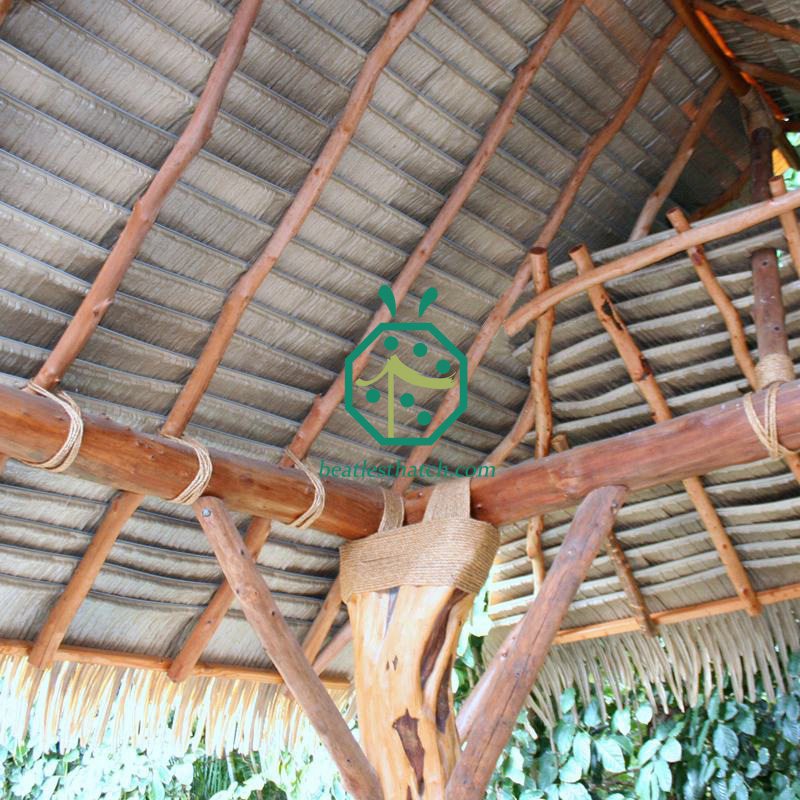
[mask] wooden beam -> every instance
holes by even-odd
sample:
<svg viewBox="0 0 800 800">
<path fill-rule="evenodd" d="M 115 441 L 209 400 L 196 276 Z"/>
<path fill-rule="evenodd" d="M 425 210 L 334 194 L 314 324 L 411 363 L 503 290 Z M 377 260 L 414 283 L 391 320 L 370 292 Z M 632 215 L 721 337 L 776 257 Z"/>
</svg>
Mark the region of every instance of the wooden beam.
<svg viewBox="0 0 800 800">
<path fill-rule="evenodd" d="M 518 106 L 524 98 L 537 71 L 581 4 L 581 0 L 568 0 L 561 5 L 559 13 L 516 72 L 514 80 L 484 138 L 444 204 L 393 282 L 392 291 L 398 307 L 405 297 L 446 231 L 461 209 L 511 125 Z M 345 391 L 345 373 L 342 369 L 324 395 L 316 400 L 288 447 L 299 457 L 303 458 L 344 397 Z M 390 321 L 391 313 L 383 304 L 374 314 L 363 335 L 362 342 L 377 325 Z M 353 379 L 357 378 L 367 365 L 373 346 L 368 346 L 352 364 Z M 523 286 L 527 281 L 527 276 L 521 282 Z"/>
<path fill-rule="evenodd" d="M 53 661 L 148 670 L 166 674 L 171 663 L 169 659 L 150 655 L 120 651 L 75 646 L 62 644 L 54 655 Z M 202 677 L 249 681 L 274 685 L 283 685 L 284 681 L 280 674 L 275 669 L 265 669 L 213 662 L 197 662 L 192 673 L 192 677 Z M 0 656 L 28 657 L 35 643 L 26 640 L 0 639 Z M 321 681 L 327 689 L 339 690 L 348 689 L 350 685 L 350 679 L 345 676 L 324 676 Z"/>
<path fill-rule="evenodd" d="M 341 585 L 338 575 L 330 588 L 322 605 L 306 635 L 303 642 L 303 650 L 308 660 L 314 662 L 322 649 L 323 644 L 337 617 L 342 605 Z"/>
<path fill-rule="evenodd" d="M 706 0 L 694 0 L 695 8 L 710 16 L 727 21 L 737 22 L 756 30 L 800 45 L 800 29 L 788 24 L 779 23 L 761 16 L 749 13 L 733 5 L 720 6 Z"/>
<path fill-rule="evenodd" d="M 625 366 L 632 381 L 652 411 L 653 419 L 657 423 L 672 419 L 672 413 L 649 364 L 622 320 L 608 294 L 602 286 L 593 286 L 588 292 L 590 301 L 602 326 L 611 339 Z M 754 615 L 761 612 L 751 583 L 726 530 L 707 493 L 700 477 L 692 476 L 683 480 L 683 486 L 711 539 L 737 593 L 748 606 L 749 612 Z M 582 245 L 569 252 L 580 274 L 587 274 L 595 269 L 586 246 Z"/>
<path fill-rule="evenodd" d="M 675 18 L 651 44 L 641 65 L 636 80 L 621 105 L 606 124 L 587 142 L 535 242 L 518 267 L 512 283 L 503 294 L 483 324 L 467 353 L 468 381 L 472 377 L 498 331 L 522 293 L 530 278 L 533 267 L 543 250 L 547 249 L 558 232 L 575 200 L 579 191 L 595 160 L 621 129 L 638 104 L 669 45 L 681 29 L 681 22 Z M 449 416 L 458 404 L 458 394 L 455 388 L 448 391 L 439 406 L 426 432 L 431 433 Z M 406 459 L 406 466 L 419 466 L 426 462 L 435 445 L 422 445 L 414 448 Z M 523 409 L 524 419 L 517 428 L 516 434 L 534 414 L 534 400 L 529 398 Z M 399 478 L 394 483 L 395 490 L 405 490 L 412 482 L 410 478 Z"/>
<path fill-rule="evenodd" d="M 709 91 L 678 147 L 672 161 L 656 187 L 645 202 L 630 234 L 629 241 L 637 240 L 648 235 L 660 209 L 672 191 L 692 156 L 699 140 L 728 87 L 724 78 L 719 78 Z"/>
<path fill-rule="evenodd" d="M 344 785 L 353 796 L 362 800 L 374 800 L 381 797 L 381 790 L 374 772 L 337 708 L 303 653 L 300 644 L 286 624 L 278 607 L 221 500 L 213 497 L 203 497 L 194 505 L 195 513 L 236 596 L 248 621 L 291 692 L 306 714 L 341 772 Z"/>
<path fill-rule="evenodd" d="M 772 69 L 762 65 L 744 61 L 736 58 L 733 63 L 744 73 L 758 79 L 766 82 L 800 91 L 800 78 L 794 75 Z"/>
<path fill-rule="evenodd" d="M 779 197 L 754 204 L 722 216 L 718 219 L 693 228 L 685 233 L 676 235 L 597 267 L 592 274 L 577 276 L 558 285 L 536 297 L 509 316 L 504 326 L 510 336 L 520 332 L 525 325 L 562 301 L 581 293 L 591 287 L 632 273 L 693 247 L 735 234 L 778 217 L 782 214 L 800 207 L 800 188 Z"/>
<path fill-rule="evenodd" d="M 580 584 L 612 527 L 628 490 L 620 486 L 607 486 L 593 490 L 581 503 L 539 593 L 526 613 L 509 647 L 505 643 L 492 660 L 497 663 L 483 693 L 466 746 L 447 785 L 447 800 L 478 800 L 483 797 L 499 757 L 509 738 L 541 667 Z"/>
<path fill-rule="evenodd" d="M 734 465 L 761 460 L 767 456 L 748 422 L 741 400 L 731 400 L 629 433 L 515 465 L 492 476 L 471 479 L 472 517 L 500 525 L 571 507 L 603 481 L 627 485 L 633 491 L 675 481 Z M 107 418 L 84 414 L 85 429 L 83 446 L 69 474 L 104 485 L 150 496 L 170 498 L 186 486 L 196 472 L 196 455 L 184 445 L 118 425 Z M 295 470 L 283 469 L 257 460 L 210 450 L 214 470 L 207 492 L 223 499 L 231 510 L 290 522 L 306 509 L 311 495 L 306 477 Z M 43 460 L 60 447 L 70 426 L 63 410 L 51 401 L 0 384 L 0 445 L 13 457 L 33 461 Z M 367 537 L 377 530 L 383 513 L 383 496 L 377 487 L 356 481 L 325 478 L 326 504 L 315 528 L 351 539 Z M 777 397 L 777 419 L 781 442 L 789 449 L 800 449 L 800 380 L 782 385 Z M 420 522 L 431 490 L 430 486 L 405 493 L 406 522 Z M 764 406 L 762 392 L 754 397 L 755 408 Z M 713 440 L 713 449 L 697 444 Z"/>
</svg>

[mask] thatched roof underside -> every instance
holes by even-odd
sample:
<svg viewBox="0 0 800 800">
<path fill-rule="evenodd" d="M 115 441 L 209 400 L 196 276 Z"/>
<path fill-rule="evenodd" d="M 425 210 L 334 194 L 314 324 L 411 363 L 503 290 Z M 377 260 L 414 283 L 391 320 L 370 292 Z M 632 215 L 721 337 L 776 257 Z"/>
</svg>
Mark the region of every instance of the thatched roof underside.
<svg viewBox="0 0 800 800">
<path fill-rule="evenodd" d="M 514 69 L 557 11 L 558 2 L 438 0 L 393 58 L 353 140 L 319 203 L 256 296 L 187 433 L 222 449 L 276 462 L 317 395 L 329 386 L 378 304 L 377 289 L 395 276 L 469 160 L 510 83 Z M 237 4 L 207 0 L 28 0 L 15 3 L 0 32 L 0 380 L 18 385 L 35 373 L 73 313 L 123 224 L 189 117 Z M 195 363 L 228 289 L 262 247 L 321 148 L 366 55 L 399 2 L 379 0 L 274 0 L 264 5 L 239 70 L 230 82 L 212 139 L 171 194 L 101 326 L 63 383 L 82 408 L 155 433 Z M 661 0 L 605 0 L 582 7 L 538 74 L 497 154 L 398 314 L 413 320 L 422 290 L 436 285 L 440 299 L 426 316 L 465 351 L 547 217 L 583 146 L 623 101 L 650 41 L 673 16 Z M 173 657 L 220 582 L 221 572 L 189 509 L 149 498 L 128 523 L 65 638 L 69 644 Z M 549 253 L 556 266 L 580 242 L 596 253 L 623 241 L 718 73 L 690 35 L 682 30 L 625 128 L 595 163 Z M 9 463 L 0 483 L 0 637 L 32 640 L 81 557 L 112 493 L 98 485 Z M 746 392 L 720 320 L 684 257 L 608 285 L 679 415 Z M 664 486 L 631 497 L 616 529 L 652 611 L 733 595 L 715 551 L 679 486 Z M 556 428 L 575 445 L 647 425 L 650 418 L 584 297 L 560 305 L 550 366 Z M 798 578 L 800 496 L 796 482 L 781 464 L 765 462 L 707 475 L 709 491 L 758 590 L 786 584 Z M 528 391 L 526 335 L 512 341 L 501 332 L 471 382 L 469 409 L 438 443 L 434 458 L 450 464 L 479 464 L 511 427 Z M 276 525 L 258 563 L 296 635 L 306 632 L 338 569 L 338 537 Z M 728 92 L 669 201 L 691 212 L 719 196 L 747 164 L 747 142 L 738 105 Z M 502 530 L 501 562 L 492 579 L 492 615 L 505 624 L 521 615 L 532 593 L 522 525 Z M 312 458 L 338 463 L 395 461 L 340 408 L 313 447 Z M 610 564 L 598 558 L 565 623 L 571 627 L 631 614 Z M 258 667 L 270 663 L 236 605 L 203 655 L 210 661 Z M 752 305 L 747 241 L 710 248 L 710 259 L 746 320 Z M 800 285 L 788 260 L 782 263 L 793 355 L 800 351 Z M 546 557 L 552 559 L 571 515 L 547 516 Z M 739 5 L 790 22 L 792 2 L 764 0 Z M 770 41 L 777 69 L 797 69 L 798 46 Z M 757 33 L 737 31 L 743 58 L 767 61 Z M 773 96 L 788 115 L 800 116 L 800 95 L 782 87 Z M 351 655 L 345 650 L 330 669 L 347 674 Z M 529 440 L 515 450 L 513 461 L 533 455 Z M 777 227 L 758 240 L 782 245 Z M 571 274 L 569 265 L 551 271 L 556 283 Z M 435 410 L 435 400 L 421 392 L 417 404 Z"/>
</svg>

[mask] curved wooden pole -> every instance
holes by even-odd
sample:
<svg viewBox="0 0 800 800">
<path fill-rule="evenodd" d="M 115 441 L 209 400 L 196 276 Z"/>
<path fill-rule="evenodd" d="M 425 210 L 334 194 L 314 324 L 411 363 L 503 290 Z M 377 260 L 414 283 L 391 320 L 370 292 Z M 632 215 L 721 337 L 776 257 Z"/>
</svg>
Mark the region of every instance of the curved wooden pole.
<svg viewBox="0 0 800 800">
<path fill-rule="evenodd" d="M 371 98 L 379 76 L 391 57 L 425 12 L 432 0 L 411 0 L 406 7 L 392 16 L 381 38 L 367 57 L 340 119 L 291 204 L 284 214 L 262 253 L 231 290 L 218 319 L 194 369 L 172 408 L 162 429 L 165 434 L 178 437 L 182 435 L 220 362 L 245 309 L 285 248 L 298 232 L 311 211 L 349 143 Z M 224 582 L 193 629 L 170 674 L 176 681 L 187 675 L 220 624 L 232 602 L 232 594 Z M 267 520 L 253 520 L 248 533 L 248 544 L 256 554 L 268 539 L 270 526 Z M 52 611 L 45 626 L 51 631 L 66 630 L 71 620 L 67 606 Z M 90 589 L 90 564 L 86 565 L 81 582 L 68 585 L 68 591 L 76 598 Z M 253 6 L 253 0 L 248 0 L 238 9 L 234 25 L 243 7 Z M 95 578 L 103 562 L 92 560 Z M 85 332 L 86 325 L 73 320 L 71 324 Z M 117 536 L 126 520 L 118 516 Z M 59 643 L 52 637 L 48 645 L 50 652 Z M 291 466 L 291 461 L 284 457 L 282 466 Z M 96 281 L 89 293 L 99 291 Z M 43 645 L 36 649 L 37 656 L 43 653 Z M 125 270 L 135 254 L 133 250 Z M 136 506 L 130 506 L 130 517 Z"/>
<path fill-rule="evenodd" d="M 552 242 L 574 202 L 580 188 L 597 157 L 621 129 L 641 99 L 667 48 L 682 27 L 680 21 L 674 19 L 650 46 L 641 66 L 636 80 L 625 100 L 606 124 L 586 144 L 534 244 L 519 266 L 512 283 L 500 298 L 492 311 L 483 324 L 467 353 L 468 379 L 472 377 L 498 331 L 522 293 L 529 280 L 536 260 Z M 447 392 L 426 431 L 429 435 L 451 414 L 458 404 L 458 394 L 454 389 Z M 407 466 L 418 466 L 426 462 L 435 445 L 422 445 L 414 448 L 406 460 Z M 517 433 L 534 411 L 534 399 L 525 403 L 523 424 L 517 427 Z M 395 490 L 406 490 L 411 483 L 412 478 L 397 478 L 394 485 Z"/>
<path fill-rule="evenodd" d="M 490 670 L 490 677 L 481 692 L 480 701 L 466 746 L 447 784 L 446 800 L 478 800 L 483 797 L 499 757 L 509 738 L 541 667 L 572 601 L 591 564 L 611 529 L 617 513 L 627 493 L 627 488 L 620 486 L 607 486 L 593 490 L 580 504 L 554 562 L 539 593 L 527 611 L 513 638 L 509 637 L 493 659 L 496 666 Z"/>
<path fill-rule="evenodd" d="M 512 124 L 513 118 L 539 67 L 581 4 L 582 0 L 568 0 L 562 4 L 558 15 L 517 71 L 513 82 L 498 111 L 473 157 L 445 203 L 393 282 L 392 292 L 399 306 L 430 257 L 439 241 L 455 218 L 485 169 L 494 153 Z M 345 374 L 343 369 L 325 393 L 316 400 L 289 446 L 298 457 L 304 457 L 319 434 L 345 396 Z M 378 324 L 390 321 L 391 314 L 383 304 L 374 314 L 361 338 L 362 342 Z M 373 347 L 369 346 L 351 365 L 354 380 L 366 368 Z"/>
<path fill-rule="evenodd" d="M 628 485 L 631 491 L 673 482 L 729 466 L 763 460 L 767 454 L 749 424 L 741 400 L 731 400 L 623 435 L 519 463 L 491 477 L 477 477 L 471 480 L 471 516 L 500 525 L 571 507 L 594 488 L 609 482 Z M 83 447 L 68 473 L 80 478 L 135 493 L 164 498 L 174 497 L 196 475 L 197 463 L 194 451 L 181 443 L 138 432 L 103 417 L 86 414 Z M 224 499 L 229 508 L 247 514 L 290 521 L 306 510 L 313 495 L 306 477 L 295 469 L 286 469 L 211 449 L 213 472 L 207 493 Z M 64 410 L 49 400 L 0 384 L 0 444 L 12 457 L 38 462 L 52 455 L 62 444 L 70 427 Z M 315 528 L 353 539 L 369 536 L 377 530 L 383 513 L 383 495 L 376 485 L 325 477 L 326 504 Z M 783 383 L 777 395 L 778 428 L 781 442 L 789 449 L 800 449 L 800 380 Z M 426 487 L 405 494 L 406 522 L 420 522 L 432 488 Z M 763 409 L 764 393 L 754 394 L 755 409 Z M 713 440 L 713 449 L 704 445 Z"/>
<path fill-rule="evenodd" d="M 645 202 L 630 234 L 629 241 L 637 240 L 648 235 L 660 209 L 672 191 L 692 156 L 698 142 L 728 87 L 724 78 L 720 78 L 710 89 L 676 151 L 672 161 L 654 190 Z"/>
<path fill-rule="evenodd" d="M 678 234 L 598 267 L 590 274 L 577 276 L 560 284 L 537 296 L 508 317 L 504 326 L 510 336 L 520 332 L 525 325 L 559 303 L 585 291 L 591 287 L 632 273 L 686 250 L 745 230 L 773 219 L 800 206 L 800 188 L 777 198 L 753 204 L 742 209 L 725 215 L 714 221 L 695 227 L 683 234 Z"/>
</svg>

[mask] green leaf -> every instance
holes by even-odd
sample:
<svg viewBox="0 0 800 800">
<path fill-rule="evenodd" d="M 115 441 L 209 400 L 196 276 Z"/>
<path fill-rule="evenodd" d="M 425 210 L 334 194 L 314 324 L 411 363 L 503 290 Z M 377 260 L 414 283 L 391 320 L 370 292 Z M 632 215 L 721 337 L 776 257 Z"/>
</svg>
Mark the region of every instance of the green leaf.
<svg viewBox="0 0 800 800">
<path fill-rule="evenodd" d="M 717 754 L 729 760 L 733 759 L 738 755 L 739 749 L 739 744 L 737 735 L 731 728 L 723 723 L 721 723 L 716 726 L 713 736 L 713 746 Z"/>
<path fill-rule="evenodd" d="M 612 739 L 607 737 L 604 737 L 596 741 L 596 747 L 605 770 L 612 773 L 619 773 L 625 771 L 625 759 L 620 745 Z"/>
<path fill-rule="evenodd" d="M 586 709 L 583 715 L 583 722 L 587 727 L 594 728 L 602 724 L 602 719 L 599 712 L 598 706 L 596 701 L 592 700 Z"/>
<path fill-rule="evenodd" d="M 761 766 L 757 762 L 753 761 L 749 761 L 746 770 L 746 778 L 751 779 L 759 775 L 761 771 Z"/>
<path fill-rule="evenodd" d="M 592 740 L 589 734 L 583 731 L 579 731 L 575 736 L 572 747 L 572 752 L 575 759 L 579 764 L 584 773 L 588 771 L 591 765 L 591 746 Z"/>
<path fill-rule="evenodd" d="M 764 765 L 768 764 L 770 760 L 770 751 L 765 747 L 760 747 L 758 753 L 758 760 L 759 764 Z"/>
<path fill-rule="evenodd" d="M 524 766 L 524 758 L 522 753 L 518 747 L 511 747 L 508 753 L 508 757 L 503 771 L 504 775 L 517 785 L 524 785 L 525 781 L 525 775 L 523 770 Z"/>
<path fill-rule="evenodd" d="M 736 726 L 740 733 L 750 736 L 754 736 L 756 732 L 755 718 L 752 709 L 749 708 L 740 712 L 736 719 Z"/>
<path fill-rule="evenodd" d="M 712 781 L 711 786 L 712 795 L 715 800 L 729 800 L 729 795 L 727 787 L 727 782 L 722 776 Z"/>
<path fill-rule="evenodd" d="M 660 789 L 665 792 L 669 792 L 672 787 L 672 775 L 668 763 L 659 757 L 655 759 L 653 763 L 654 769 L 654 774 L 657 780 Z"/>
<path fill-rule="evenodd" d="M 558 773 L 558 763 L 557 758 L 554 753 L 550 752 L 542 755 L 539 759 L 539 768 L 538 781 L 540 786 L 546 789 L 554 783 Z"/>
<path fill-rule="evenodd" d="M 718 719 L 721 700 L 718 692 L 715 691 L 709 699 L 707 713 L 709 719 L 714 720 Z"/>
<path fill-rule="evenodd" d="M 649 703 L 641 703 L 634 714 L 637 721 L 643 724 L 647 724 L 653 719 L 653 710 Z"/>
<path fill-rule="evenodd" d="M 574 757 L 570 757 L 559 770 L 559 776 L 562 781 L 568 783 L 576 783 L 582 778 L 582 770 L 580 765 Z"/>
<path fill-rule="evenodd" d="M 576 727 L 571 721 L 562 720 L 556 727 L 554 734 L 554 742 L 558 753 L 567 754 L 571 748 L 576 729 Z"/>
<path fill-rule="evenodd" d="M 164 800 L 165 796 L 165 792 L 163 784 L 158 777 L 153 777 L 150 783 L 150 790 L 153 800 Z"/>
<path fill-rule="evenodd" d="M 570 687 L 563 692 L 560 697 L 560 707 L 563 714 L 566 714 L 574 708 L 576 700 L 576 692 L 574 688 Z"/>
<path fill-rule="evenodd" d="M 564 783 L 559 788 L 559 796 L 560 800 L 591 800 L 591 796 L 585 787 L 579 783 Z"/>
<path fill-rule="evenodd" d="M 662 745 L 659 755 L 667 762 L 673 763 L 681 760 L 682 752 L 681 744 L 674 738 L 668 738 Z"/>
<path fill-rule="evenodd" d="M 639 752 L 637 759 L 640 766 L 645 764 L 657 753 L 661 746 L 661 742 L 656 739 L 650 739 L 644 743 Z"/>
<path fill-rule="evenodd" d="M 781 729 L 783 737 L 789 742 L 794 745 L 800 744 L 800 723 L 793 721 L 787 717 L 785 717 L 782 723 Z"/>
<path fill-rule="evenodd" d="M 615 711 L 612 717 L 612 725 L 616 731 L 625 736 L 629 734 L 631 730 L 631 716 L 629 708 L 620 708 Z"/>
</svg>

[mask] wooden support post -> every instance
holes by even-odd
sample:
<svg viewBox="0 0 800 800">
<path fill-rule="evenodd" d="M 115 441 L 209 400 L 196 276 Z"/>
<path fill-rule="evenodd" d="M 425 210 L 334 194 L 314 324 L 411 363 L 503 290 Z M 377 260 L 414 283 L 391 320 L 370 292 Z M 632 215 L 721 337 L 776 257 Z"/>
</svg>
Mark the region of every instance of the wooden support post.
<svg viewBox="0 0 800 800">
<path fill-rule="evenodd" d="M 732 400 L 635 431 L 514 465 L 493 476 L 471 479 L 472 518 L 500 525 L 571 507 L 592 490 L 605 483 L 624 483 L 633 491 L 708 473 L 725 467 L 762 460 L 767 453 L 749 424 L 742 400 Z M 144 495 L 169 498 L 181 491 L 197 472 L 196 455 L 181 444 L 119 425 L 104 417 L 84 413 L 84 438 L 80 453 L 67 473 L 99 484 Z M 211 449 L 213 472 L 207 491 L 225 500 L 227 507 L 243 513 L 291 522 L 308 507 L 308 480 L 298 471 Z M 47 458 L 62 445 L 70 425 L 65 413 L 53 402 L 0 384 L 0 446 L 13 457 L 35 462 Z M 315 525 L 316 529 L 352 539 L 367 537 L 377 531 L 384 509 L 383 496 L 378 487 L 347 480 L 325 478 L 326 505 Z M 777 423 L 780 441 L 787 449 L 800 449 L 800 380 L 782 384 L 776 398 Z M 405 494 L 406 522 L 421 521 L 431 490 L 428 486 Z M 755 409 L 763 408 L 764 394 L 754 396 Z M 714 441 L 714 448 L 697 446 L 699 441 Z"/>
<path fill-rule="evenodd" d="M 733 5 L 720 6 L 708 0 L 694 0 L 694 7 L 706 14 L 727 21 L 735 21 L 753 29 L 800 45 L 800 29 L 787 24 L 782 24 L 758 15 L 749 13 Z"/>
<path fill-rule="evenodd" d="M 510 336 L 519 333 L 525 325 L 562 301 L 581 293 L 593 286 L 630 274 L 693 247 L 735 234 L 778 217 L 782 214 L 800 207 L 800 190 L 794 190 L 782 196 L 748 206 L 714 221 L 695 227 L 683 234 L 679 234 L 609 262 L 595 269 L 591 274 L 579 275 L 562 283 L 539 295 L 509 316 L 504 325 L 506 331 Z"/>
<path fill-rule="evenodd" d="M 796 272 L 800 277 L 800 230 L 795 211 L 790 211 L 780 215 L 779 219 L 781 223 L 789 252 Z M 787 193 L 785 182 L 782 176 L 776 176 L 770 179 L 769 184 L 770 193 L 772 197 L 781 197 Z"/>
<path fill-rule="evenodd" d="M 196 515 L 237 598 L 247 619 L 295 698 L 309 718 L 340 771 L 346 788 L 356 799 L 375 800 L 381 797 L 381 790 L 374 772 L 338 710 L 306 658 L 299 643 L 286 624 L 278 607 L 221 500 L 213 497 L 203 497 L 194 505 Z"/>
<path fill-rule="evenodd" d="M 605 544 L 606 552 L 614 568 L 621 586 L 626 597 L 627 602 L 630 607 L 642 633 L 649 636 L 655 635 L 655 626 L 640 587 L 634 576 L 630 563 L 612 528 L 608 533 Z"/>
<path fill-rule="evenodd" d="M 467 744 L 448 783 L 447 800 L 478 800 L 483 797 L 498 758 L 509 738 L 541 667 L 572 601 L 592 562 L 606 538 L 627 492 L 623 486 L 607 486 L 593 491 L 581 503 L 539 594 L 529 608 L 512 641 L 504 644 L 492 660 L 497 666 L 491 670 L 491 679 L 484 689 Z"/>
<path fill-rule="evenodd" d="M 727 82 L 721 77 L 710 89 L 677 149 L 672 161 L 654 190 L 645 202 L 629 237 L 630 242 L 648 235 L 660 209 L 669 196 L 692 156 L 698 142 L 727 88 Z"/>
<path fill-rule="evenodd" d="M 604 288 L 600 286 L 593 286 L 587 293 L 600 323 L 613 342 L 632 381 L 650 408 L 655 422 L 664 422 L 672 418 L 672 413 L 648 362 L 636 344 Z M 737 593 L 748 605 L 750 614 L 758 614 L 761 610 L 751 583 L 727 533 L 699 477 L 693 476 L 683 480 L 683 485 L 713 543 Z M 579 274 L 585 275 L 595 269 L 586 246 L 581 245 L 571 251 L 570 255 L 577 267 Z"/>
</svg>

